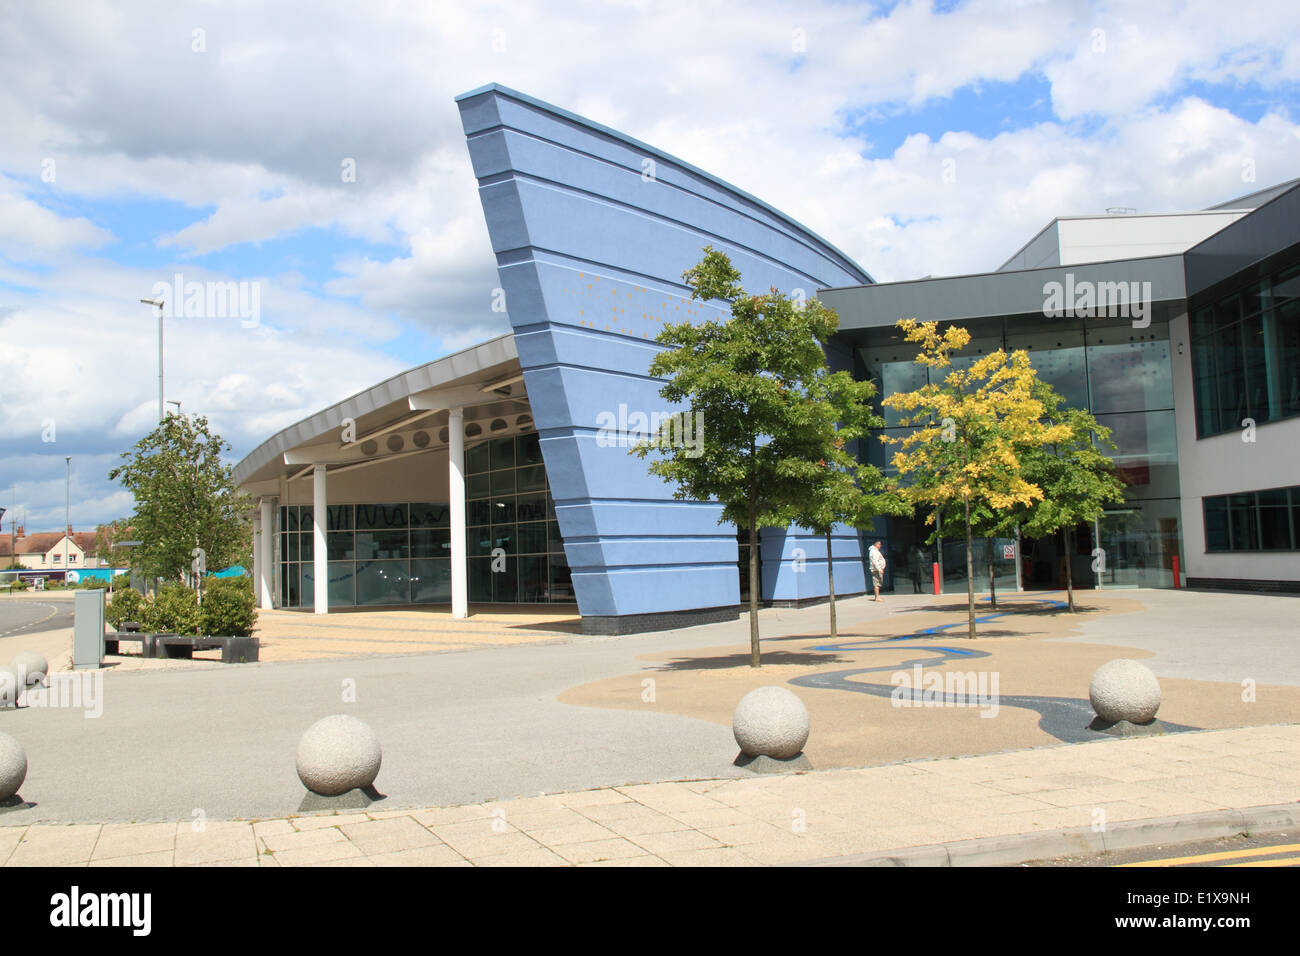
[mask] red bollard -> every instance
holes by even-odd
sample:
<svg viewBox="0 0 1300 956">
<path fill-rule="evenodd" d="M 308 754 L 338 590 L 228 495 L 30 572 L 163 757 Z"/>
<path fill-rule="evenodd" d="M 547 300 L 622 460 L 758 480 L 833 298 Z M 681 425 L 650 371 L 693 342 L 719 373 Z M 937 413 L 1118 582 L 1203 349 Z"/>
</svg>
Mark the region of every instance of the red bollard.
<svg viewBox="0 0 1300 956">
<path fill-rule="evenodd" d="M 1172 560 L 1173 584 L 1174 589 L 1180 589 L 1180 572 L 1179 559 L 1177 555 L 1173 555 Z"/>
<path fill-rule="evenodd" d="M 936 562 L 932 564 L 933 586 L 934 594 L 938 596 L 941 592 L 940 565 Z"/>
</svg>

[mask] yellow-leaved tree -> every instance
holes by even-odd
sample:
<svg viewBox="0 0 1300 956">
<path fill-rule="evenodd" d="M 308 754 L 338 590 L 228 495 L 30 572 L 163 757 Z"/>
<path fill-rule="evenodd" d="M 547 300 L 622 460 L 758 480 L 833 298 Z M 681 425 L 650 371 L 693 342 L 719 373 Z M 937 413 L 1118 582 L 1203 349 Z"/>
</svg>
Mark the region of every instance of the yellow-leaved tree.
<svg viewBox="0 0 1300 956">
<path fill-rule="evenodd" d="M 1043 499 L 1043 492 L 1021 474 L 1020 452 L 1068 438 L 1070 428 L 1043 421 L 1045 407 L 1035 396 L 1036 373 L 1023 349 L 1007 355 L 1002 349 L 955 367 L 952 357 L 971 341 L 964 328 L 950 327 L 940 334 L 937 323 L 903 319 L 897 324 L 907 340 L 920 346 L 916 362 L 930 369 L 929 381 L 921 388 L 888 396 L 882 403 L 903 413 L 900 423 L 917 429 L 904 437 L 881 439 L 902 446 L 892 459 L 900 492 L 915 505 L 926 505 L 930 511 L 949 513 L 952 508 L 964 515 L 968 598 L 968 637 L 976 637 L 971 512 L 982 504 L 997 511 Z"/>
</svg>

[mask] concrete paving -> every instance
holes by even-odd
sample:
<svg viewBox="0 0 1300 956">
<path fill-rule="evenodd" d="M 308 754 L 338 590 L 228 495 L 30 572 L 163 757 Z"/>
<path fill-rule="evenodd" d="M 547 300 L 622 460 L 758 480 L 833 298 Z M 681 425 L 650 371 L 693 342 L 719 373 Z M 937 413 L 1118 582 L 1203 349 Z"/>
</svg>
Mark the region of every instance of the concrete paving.
<svg viewBox="0 0 1300 956">
<path fill-rule="evenodd" d="M 1152 655 L 1142 661 L 1161 677 L 1240 682 L 1248 678 L 1259 684 L 1300 686 L 1300 595 L 1161 590 L 1140 591 L 1141 611 L 1120 613 L 1083 623 L 1080 635 L 1061 638 L 1064 642 L 1110 644 L 1142 649 Z M 1117 591 L 1112 594 L 1138 593 Z"/>
<path fill-rule="evenodd" d="M 984 650 L 1007 680 L 1038 681 L 1035 692 L 1082 697 L 1097 661 L 1144 654 L 1126 640 L 1158 633 L 1173 610 L 1204 619 L 1223 595 L 1130 591 L 1080 595 L 1093 610 L 1070 619 L 1030 609 L 981 624 L 981 639 L 968 643 L 951 629 L 917 634 L 963 620 L 963 605 L 951 595 L 843 601 L 840 646 L 826 651 L 826 607 L 763 611 L 765 666 L 757 675 L 747 667 L 747 621 L 617 638 L 547 634 L 544 642 L 399 655 L 373 653 L 308 662 L 219 665 L 193 662 L 159 671 L 97 671 L 103 714 L 95 719 L 76 707 L 0 711 L 0 729 L 20 738 L 32 765 L 21 795 L 33 805 L 0 810 L 0 858 L 8 840 L 62 831 L 59 854 L 93 853 L 105 826 L 147 822 L 160 846 L 130 855 L 163 861 L 171 838 L 173 857 L 195 818 L 239 845 L 257 835 L 244 820 L 272 820 L 283 835 L 322 826 L 353 842 L 336 824 L 291 821 L 305 794 L 292 769 L 301 730 L 326 713 L 349 712 L 371 723 L 385 746 L 378 786 L 387 796 L 355 822 L 407 817 L 428 831 L 428 819 L 463 825 L 492 816 L 497 801 L 538 799 L 537 794 L 603 793 L 603 797 L 543 797 L 540 806 L 574 811 L 583 799 L 646 803 L 628 788 L 706 810 L 697 798 L 734 783 L 770 804 L 770 789 L 825 781 L 782 811 L 819 807 L 835 819 L 815 850 L 791 860 L 974 837 L 962 822 L 989 813 L 1030 815 L 979 824 L 988 835 L 1088 823 L 1051 811 L 1100 806 L 1127 819 L 1296 800 L 1297 781 L 1285 775 L 1298 764 L 1294 728 L 1280 727 L 1300 714 L 1300 693 L 1259 663 L 1286 651 L 1295 622 L 1263 596 L 1259 623 L 1251 620 L 1250 604 L 1233 610 L 1242 623 L 1231 652 L 1257 662 L 1263 705 L 1227 715 L 1217 726 L 1262 724 L 1254 755 L 1214 747 L 1194 759 L 1179 741 L 1219 739 L 1204 733 L 1061 747 L 1030 712 L 1007 707 L 996 722 L 958 708 L 910 711 L 905 718 L 878 697 L 794 685 L 815 715 L 810 755 L 818 773 L 758 779 L 735 767 L 729 713 L 750 682 L 782 683 L 804 674 L 843 670 L 873 655 L 900 652 L 879 674 L 849 678 L 883 684 L 916 643 Z M 973 788 L 857 805 L 858 772 L 880 771 L 882 780 L 943 772 L 935 768 L 1006 759 L 997 773 L 1017 781 L 1056 766 L 1061 789 L 1086 791 L 1083 803 L 1055 803 L 971 777 Z M 1205 687 L 1218 686 L 1225 700 L 1240 700 L 1237 675 L 1213 664 L 1223 634 L 1200 628 L 1187 642 L 1212 642 L 1179 660 L 1189 677 L 1165 679 L 1171 719 L 1208 727 Z M 777 850 L 740 853 L 705 829 L 709 848 L 718 862 L 779 862 Z M 1138 758 L 1101 775 L 1088 760 L 1056 755 L 1119 744 L 1132 749 L 1096 751 Z M 833 715 L 860 707 L 874 721 L 893 721 L 907 733 L 870 733 Z M 430 831 L 464 860 L 477 861 L 483 834 L 468 826 L 463 850 Z M 676 824 L 747 826 L 755 820 L 708 814 Z M 1092 788 L 1148 782 L 1166 798 Z M 1168 768 L 1141 766 L 1150 746 L 1167 748 Z M 896 814 L 933 795 L 921 822 Z M 918 764 L 918 756 L 1010 752 Z M 520 852 L 550 849 L 531 837 L 515 841 Z M 631 840 L 661 862 L 682 862 Z M 25 649 L 3 637 L 0 656 Z M 563 813 L 557 827 L 587 825 Z M 429 849 L 416 859 L 452 858 Z M 1024 604 L 1053 598 L 1030 594 Z M 836 810 L 835 792 L 849 802 Z"/>
<path fill-rule="evenodd" d="M 0 826 L 0 864 L 7 866 L 360 866 L 769 865 L 806 863 L 959 865 L 1017 862 L 1050 853 L 1149 844 L 1296 824 L 1300 776 L 1300 727 L 1289 725 L 1200 732 L 1144 739 L 1107 740 L 1031 751 L 812 773 L 623 786 L 467 805 L 389 811 L 379 802 L 363 811 L 221 822 L 198 815 L 161 823 Z M 1183 826 L 1168 816 L 1194 814 Z"/>
</svg>

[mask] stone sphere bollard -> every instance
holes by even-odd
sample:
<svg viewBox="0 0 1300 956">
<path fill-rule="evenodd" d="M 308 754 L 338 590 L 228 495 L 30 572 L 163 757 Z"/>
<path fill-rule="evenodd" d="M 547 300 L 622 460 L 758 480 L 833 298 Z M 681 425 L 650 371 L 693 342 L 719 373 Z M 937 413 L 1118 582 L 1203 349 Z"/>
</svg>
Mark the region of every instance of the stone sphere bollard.
<svg viewBox="0 0 1300 956">
<path fill-rule="evenodd" d="M 798 696 L 782 686 L 764 686 L 751 691 L 741 699 L 733 715 L 733 733 L 742 753 L 750 757 L 766 756 L 779 759 L 789 759 L 799 754 L 810 735 L 810 720 L 806 708 Z"/>
<path fill-rule="evenodd" d="M 362 721 L 349 715 L 333 715 L 314 723 L 301 737 L 297 751 L 296 768 L 301 781 L 311 791 L 323 796 L 336 796 L 357 788 L 370 788 L 379 773 L 382 757 L 382 751 L 378 738 L 370 727 Z"/>
<path fill-rule="evenodd" d="M 1099 718 L 1112 723 L 1123 720 L 1136 724 L 1145 724 L 1154 719 L 1161 703 L 1161 689 L 1157 677 L 1146 665 L 1132 659 L 1116 659 L 1103 664 L 1095 673 L 1089 687 L 1090 701 Z"/>
<path fill-rule="evenodd" d="M 0 707 L 6 707 L 17 706 L 18 699 L 24 689 L 21 675 L 12 668 L 0 666 Z"/>
<path fill-rule="evenodd" d="M 17 794 L 25 779 L 28 767 L 26 755 L 22 747 L 15 738 L 5 733 L 0 732 L 0 802 L 7 800 Z"/>
<path fill-rule="evenodd" d="M 44 656 L 34 651 L 21 651 L 10 662 L 10 669 L 25 677 L 26 686 L 30 686 L 43 682 L 48 673 L 48 662 Z"/>
</svg>

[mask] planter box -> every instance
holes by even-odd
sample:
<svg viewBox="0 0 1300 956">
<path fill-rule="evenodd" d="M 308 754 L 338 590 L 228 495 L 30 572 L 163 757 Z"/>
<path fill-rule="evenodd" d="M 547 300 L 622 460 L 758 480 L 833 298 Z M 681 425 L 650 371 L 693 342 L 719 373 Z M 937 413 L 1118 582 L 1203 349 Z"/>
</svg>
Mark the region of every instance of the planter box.
<svg viewBox="0 0 1300 956">
<path fill-rule="evenodd" d="M 172 634 L 152 634 L 119 632 L 105 637 L 106 653 L 118 654 L 120 641 L 139 641 L 142 646 L 142 656 L 147 658 L 192 659 L 195 651 L 219 649 L 222 653 L 222 663 L 240 663 L 255 662 L 259 661 L 260 641 L 254 637 L 212 636 L 192 636 Z"/>
</svg>

